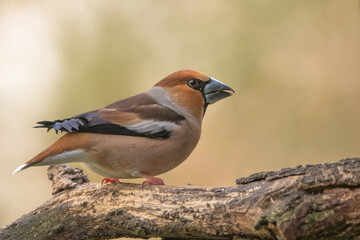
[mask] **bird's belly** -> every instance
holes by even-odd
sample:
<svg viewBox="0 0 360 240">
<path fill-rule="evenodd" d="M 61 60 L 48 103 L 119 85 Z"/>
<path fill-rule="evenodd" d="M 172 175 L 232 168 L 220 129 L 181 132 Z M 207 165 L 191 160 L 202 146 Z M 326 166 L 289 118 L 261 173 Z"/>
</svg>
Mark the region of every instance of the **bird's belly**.
<svg viewBox="0 0 360 240">
<path fill-rule="evenodd" d="M 87 169 L 102 176 L 112 178 L 126 178 L 124 179 L 134 178 L 134 176 L 129 172 L 124 169 L 116 168 L 117 169 L 112 169 L 106 168 L 96 162 L 81 162 L 80 164 Z"/>
<path fill-rule="evenodd" d="M 93 146 L 92 153 L 95 157 L 96 161 L 82 163 L 85 167 L 94 172 L 106 177 L 119 178 L 133 178 L 140 177 L 133 173 L 143 173 L 154 176 L 164 173 L 174 168 L 184 161 L 190 154 L 196 145 L 199 139 L 199 136 L 185 138 L 183 141 L 179 141 L 176 137 L 163 140 L 159 140 L 140 137 L 113 135 L 99 135 L 95 135 L 97 144 Z"/>
</svg>

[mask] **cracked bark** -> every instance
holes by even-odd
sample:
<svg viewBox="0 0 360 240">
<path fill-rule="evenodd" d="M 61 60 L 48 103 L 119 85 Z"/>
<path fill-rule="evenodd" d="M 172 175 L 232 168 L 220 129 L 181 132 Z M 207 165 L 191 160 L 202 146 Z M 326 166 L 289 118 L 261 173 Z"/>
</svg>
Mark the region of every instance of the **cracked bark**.
<svg viewBox="0 0 360 240">
<path fill-rule="evenodd" d="M 224 187 L 168 186 L 145 186 L 123 183 L 101 185 L 97 183 L 90 183 L 80 169 L 72 169 L 66 164 L 49 167 L 48 176 L 53 182 L 53 197 L 42 205 L 4 228 L 0 229 L 0 239 L 99 239 L 125 237 L 147 238 L 151 237 L 221 239 L 237 238 L 254 239 L 355 239 L 360 235 L 360 158 L 354 158 L 331 163 L 301 166 L 274 171 L 257 173 L 245 178 L 237 178 L 237 186 Z"/>
</svg>

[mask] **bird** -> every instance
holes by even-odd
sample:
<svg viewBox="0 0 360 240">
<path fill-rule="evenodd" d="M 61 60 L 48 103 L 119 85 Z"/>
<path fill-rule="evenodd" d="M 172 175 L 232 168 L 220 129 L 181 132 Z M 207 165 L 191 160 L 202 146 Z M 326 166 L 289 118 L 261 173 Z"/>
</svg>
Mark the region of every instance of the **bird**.
<svg viewBox="0 0 360 240">
<path fill-rule="evenodd" d="M 208 105 L 230 96 L 236 93 L 232 88 L 215 79 L 195 70 L 181 70 L 170 74 L 157 83 L 147 91 L 110 104 L 103 108 L 83 113 L 66 119 L 51 121 L 41 121 L 33 128 L 44 128 L 48 131 L 54 129 L 56 133 L 61 132 L 67 132 L 54 143 L 31 159 L 14 170 L 14 174 L 30 167 L 61 164 L 75 162 L 80 162 L 83 167 L 104 177 L 103 183 L 111 183 L 120 181 L 119 179 L 143 178 L 148 179 L 142 183 L 148 185 L 165 185 L 164 181 L 156 176 L 167 172 L 176 167 L 188 158 L 200 139 L 202 121 Z"/>
</svg>

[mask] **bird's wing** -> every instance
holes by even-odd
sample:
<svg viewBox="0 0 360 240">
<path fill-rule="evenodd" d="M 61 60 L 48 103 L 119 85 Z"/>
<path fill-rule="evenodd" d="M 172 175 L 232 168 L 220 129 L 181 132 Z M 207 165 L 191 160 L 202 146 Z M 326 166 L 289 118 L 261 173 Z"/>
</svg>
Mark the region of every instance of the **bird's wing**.
<svg viewBox="0 0 360 240">
<path fill-rule="evenodd" d="M 71 132 L 86 132 L 108 134 L 126 135 L 161 139 L 165 139 L 171 136 L 171 134 L 176 126 L 181 121 L 185 119 L 184 117 L 171 109 L 159 104 L 147 94 L 143 93 L 114 103 L 104 108 L 97 110 L 81 114 L 67 119 L 51 121 L 42 121 L 34 128 L 40 128 L 55 129 L 56 132 L 60 131 Z"/>
</svg>

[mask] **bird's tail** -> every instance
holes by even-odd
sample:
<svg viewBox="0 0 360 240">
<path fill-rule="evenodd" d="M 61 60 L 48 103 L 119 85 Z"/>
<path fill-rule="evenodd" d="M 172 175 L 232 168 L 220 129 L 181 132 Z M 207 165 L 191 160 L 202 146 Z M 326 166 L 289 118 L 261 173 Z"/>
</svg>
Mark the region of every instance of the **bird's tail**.
<svg viewBox="0 0 360 240">
<path fill-rule="evenodd" d="M 48 157 L 50 156 L 50 150 L 49 152 L 50 147 L 40 153 L 30 160 L 16 168 L 12 173 L 13 175 L 17 173 L 30 167 L 40 163 Z M 50 163 L 49 165 L 51 165 Z"/>
<path fill-rule="evenodd" d="M 88 133 L 67 133 L 57 141 L 48 148 L 41 152 L 33 158 L 25 163 L 21 165 L 13 171 L 13 175 L 14 174 L 32 166 L 36 166 L 53 165 L 72 162 L 81 162 L 85 161 L 89 156 L 88 152 L 90 141 L 89 142 L 90 134 Z"/>
<path fill-rule="evenodd" d="M 23 164 L 16 168 L 12 173 L 12 175 L 16 174 L 16 173 L 26 169 L 27 168 L 33 165 L 34 164 L 30 164 L 27 163 Z"/>
</svg>

